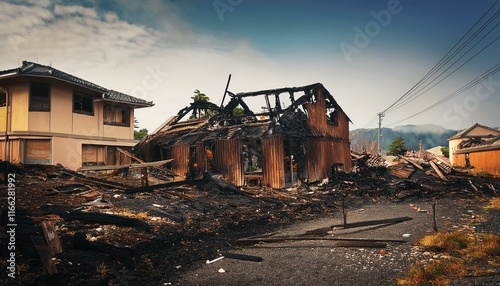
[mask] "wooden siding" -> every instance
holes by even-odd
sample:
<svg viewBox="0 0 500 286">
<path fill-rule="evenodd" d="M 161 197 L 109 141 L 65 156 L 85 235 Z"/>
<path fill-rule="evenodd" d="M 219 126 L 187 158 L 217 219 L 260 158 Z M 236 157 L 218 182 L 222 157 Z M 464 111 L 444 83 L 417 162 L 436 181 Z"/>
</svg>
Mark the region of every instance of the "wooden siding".
<svg viewBox="0 0 500 286">
<path fill-rule="evenodd" d="M 242 186 L 244 183 L 244 175 L 242 155 L 242 143 L 241 139 L 231 139 L 227 140 L 219 140 L 215 142 L 214 158 L 217 170 L 218 171 L 223 173 L 226 178 L 228 182 L 236 186 Z"/>
<path fill-rule="evenodd" d="M 472 166 L 474 171 L 481 171 L 489 173 L 495 176 L 500 176 L 500 149 L 496 149 L 498 150 L 493 150 L 473 152 L 469 153 L 469 158 L 470 166 Z M 453 154 L 455 161 L 455 166 L 465 167 L 466 165 L 465 154 Z"/>
<path fill-rule="evenodd" d="M 314 139 L 306 141 L 305 145 L 306 151 L 306 156 L 307 178 L 310 182 L 317 181 L 330 177 L 331 173 L 331 168 L 334 163 L 342 163 L 344 167 L 344 170 L 349 171 L 351 167 L 350 146 L 349 142 L 336 142 L 328 140 L 318 140 Z"/>
<path fill-rule="evenodd" d="M 171 148 L 171 153 L 172 157 L 170 158 L 174 159 L 172 162 L 172 171 L 177 174 L 181 176 L 186 176 L 189 170 L 190 145 L 184 144 L 176 144 L 178 145 L 173 145 Z"/>
<path fill-rule="evenodd" d="M 12 139 L 10 140 L 9 141 L 9 149 L 8 151 L 11 163 L 21 163 L 22 160 L 21 143 L 20 139 Z M 1 160 L 5 160 L 5 141 L 3 140 L 1 141 L 0 142 L 0 149 L 1 147 L 0 154 L 0 158 Z"/>
<path fill-rule="evenodd" d="M 45 140 L 31 139 L 25 141 L 25 153 L 24 164 L 50 164 L 51 154 L 51 140 Z"/>
<path fill-rule="evenodd" d="M 284 147 L 283 138 L 280 136 L 271 136 L 262 138 L 262 161 L 263 177 L 262 184 L 274 188 L 281 188 L 285 187 L 284 164 Z"/>
<path fill-rule="evenodd" d="M 203 172 L 207 171 L 207 163 L 206 152 L 205 147 L 203 142 L 198 142 L 196 145 L 196 161 L 198 172 Z"/>
<path fill-rule="evenodd" d="M 326 111 L 327 113 L 325 97 L 320 89 L 316 95 L 316 102 L 308 102 L 304 104 L 304 106 L 307 112 L 308 116 L 307 124 L 314 135 L 318 136 L 342 139 L 348 141 L 349 139 L 349 121 L 346 114 L 342 110 L 338 109 L 338 122 L 336 125 L 327 122 Z"/>
<path fill-rule="evenodd" d="M 105 146 L 93 145 L 88 145 L 84 144 L 83 146 L 82 144 L 82 162 L 83 164 L 88 163 L 103 164 L 107 161 L 105 159 L 106 157 L 106 148 Z"/>
</svg>

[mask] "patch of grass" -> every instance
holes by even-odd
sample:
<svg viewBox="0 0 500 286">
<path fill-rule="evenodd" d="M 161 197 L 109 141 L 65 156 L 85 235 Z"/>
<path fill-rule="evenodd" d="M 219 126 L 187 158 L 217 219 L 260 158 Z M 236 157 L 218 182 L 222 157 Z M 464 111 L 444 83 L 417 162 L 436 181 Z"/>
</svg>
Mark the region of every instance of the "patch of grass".
<svg viewBox="0 0 500 286">
<path fill-rule="evenodd" d="M 457 276 L 459 277 L 465 275 L 465 266 L 461 260 L 449 261 L 440 261 L 438 260 L 426 265 L 419 264 L 411 266 L 406 277 L 404 278 L 397 279 L 398 285 L 404 285 L 421 286 L 428 285 L 443 286 L 447 285 L 451 282 L 451 278 Z"/>
<path fill-rule="evenodd" d="M 489 233 L 475 238 L 475 243 L 471 244 L 464 255 L 467 260 L 471 262 L 486 262 L 490 259 L 497 257 L 500 257 L 500 235 L 491 233 Z"/>
<path fill-rule="evenodd" d="M 446 253 L 454 256 L 454 258 L 444 261 L 436 260 L 426 265 L 418 264 L 411 266 L 407 273 L 406 277 L 397 280 L 400 285 L 448 285 L 453 277 L 461 277 L 465 275 L 467 271 L 472 271 L 475 276 L 480 276 L 496 274 L 495 269 L 487 268 L 482 267 L 489 266 L 497 267 L 500 259 L 500 235 L 492 233 L 485 234 L 471 233 L 459 231 L 453 232 L 440 232 L 420 238 L 417 243 L 425 248 L 425 250 L 440 253 Z M 476 267 L 481 265 L 481 268 Z"/>
<path fill-rule="evenodd" d="M 426 250 L 441 253 L 447 253 L 453 255 L 461 254 L 460 253 L 463 249 L 467 248 L 470 242 L 470 238 L 468 234 L 460 231 L 454 232 L 439 232 L 432 235 L 422 237 L 417 243 L 425 247 Z"/>
<path fill-rule="evenodd" d="M 106 265 L 103 261 L 102 263 L 96 266 L 96 272 L 99 277 L 104 277 L 108 274 L 108 270 Z"/>
<path fill-rule="evenodd" d="M 135 213 L 131 210 L 127 208 L 125 208 L 120 212 L 116 214 L 119 215 L 131 218 L 145 219 L 149 217 L 148 213 L 147 212 L 143 212 Z"/>
<path fill-rule="evenodd" d="M 494 197 L 496 198 L 492 198 L 489 203 L 485 206 L 485 209 L 489 209 L 500 210 L 500 197 Z"/>
</svg>

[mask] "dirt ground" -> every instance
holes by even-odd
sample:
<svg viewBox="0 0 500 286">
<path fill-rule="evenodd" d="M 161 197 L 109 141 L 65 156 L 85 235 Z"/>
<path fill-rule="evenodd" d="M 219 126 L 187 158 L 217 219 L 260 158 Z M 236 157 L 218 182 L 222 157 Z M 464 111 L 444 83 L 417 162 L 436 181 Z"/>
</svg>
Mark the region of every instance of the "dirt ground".
<svg viewBox="0 0 500 286">
<path fill-rule="evenodd" d="M 437 226 L 439 230 L 473 228 L 477 231 L 498 233 L 500 228 L 500 213 L 482 208 L 489 199 L 498 195 L 500 179 L 458 175 L 445 182 L 421 173 L 414 173 L 408 180 L 391 176 L 385 169 L 372 169 L 354 174 L 344 174 L 323 185 L 302 185 L 291 189 L 275 190 L 261 187 L 235 188 L 204 180 L 147 190 L 106 186 L 92 180 L 110 180 L 135 188 L 141 182 L 133 173 L 128 178 L 91 174 L 84 178 L 65 173 L 59 168 L 32 167 L 3 170 L 16 173 L 16 218 L 18 222 L 16 237 L 17 279 L 1 276 L 0 285 L 298 285 L 393 285 L 396 277 L 403 276 L 409 265 L 418 261 L 436 259 L 433 255 L 413 245 L 416 239 L 432 230 L 432 203 L 437 202 Z M 332 240 L 307 240 L 239 245 L 237 239 L 275 232 L 279 235 L 294 235 L 340 223 L 342 219 L 341 202 L 344 197 L 347 222 L 351 222 L 409 216 L 412 220 L 384 227 L 366 227 L 347 230 L 335 229 L 325 237 L 332 238 L 355 238 L 401 240 L 406 242 L 390 242 L 385 248 L 335 247 Z M 49 259 L 56 266 L 57 274 L 47 275 L 46 260 L 40 259 L 40 253 L 33 247 L 32 236 L 42 236 L 41 221 L 52 221 L 64 250 Z M 81 211 L 85 214 L 110 214 L 134 220 L 132 226 L 88 221 L 67 216 Z M 6 216 L 7 186 L 2 191 L 0 238 L 2 242 L 0 267 L 6 270 L 8 253 L 6 244 L 8 240 Z M 500 269 L 496 269 L 497 274 L 486 277 L 467 277 L 453 285 L 498 285 Z M 261 263 L 227 258 L 210 264 L 204 263 L 228 252 L 238 254 L 247 254 L 262 258 Z"/>
<path fill-rule="evenodd" d="M 277 243 L 261 243 L 250 247 L 234 248 L 232 252 L 263 257 L 263 262 L 253 262 L 231 259 L 225 259 L 209 264 L 200 261 L 178 281 L 172 285 L 397 285 L 395 278 L 404 276 L 410 264 L 434 258 L 413 243 L 420 237 L 433 232 L 432 201 L 424 199 L 414 199 L 395 203 L 390 201 L 370 202 L 348 210 L 348 221 L 359 221 L 406 216 L 412 217 L 412 220 L 397 224 L 380 227 L 365 227 L 352 230 L 332 231 L 332 237 L 339 238 L 396 239 L 407 239 L 407 243 L 391 243 L 383 250 L 375 248 L 336 248 L 331 241 L 293 241 Z M 476 198 L 448 198 L 437 201 L 436 210 L 438 231 L 452 231 L 465 228 L 474 228 L 480 232 L 499 231 L 500 227 L 498 216 L 500 212 L 486 211 L 482 208 L 485 200 Z M 342 221 L 342 216 L 338 213 L 329 217 L 306 222 L 300 222 L 279 230 L 283 234 L 299 234 L 309 230 L 328 226 Z M 485 278 L 465 278 L 453 285 L 500 285 L 500 268 L 496 267 L 498 275 Z M 421 211 L 416 211 L 409 205 L 418 206 Z"/>
</svg>

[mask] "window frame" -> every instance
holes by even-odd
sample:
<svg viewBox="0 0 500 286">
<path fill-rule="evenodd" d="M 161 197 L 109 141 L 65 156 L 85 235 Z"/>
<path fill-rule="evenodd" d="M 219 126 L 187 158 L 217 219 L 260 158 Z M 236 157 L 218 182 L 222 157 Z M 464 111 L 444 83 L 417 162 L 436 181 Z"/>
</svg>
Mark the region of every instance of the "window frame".
<svg viewBox="0 0 500 286">
<path fill-rule="evenodd" d="M 73 103 L 72 107 L 73 113 L 82 114 L 87 115 L 94 116 L 94 105 L 93 96 L 80 91 L 73 91 Z M 85 99 L 90 100 L 91 105 L 91 111 L 83 110 L 84 105 L 85 107 L 84 100 Z M 76 97 L 78 97 L 79 96 L 81 101 L 79 106 L 83 109 L 75 109 Z"/>
<path fill-rule="evenodd" d="M 6 107 L 7 105 L 7 92 L 2 90 L 0 90 L 0 107 Z"/>
<path fill-rule="evenodd" d="M 118 105 L 110 104 L 104 104 L 103 117 L 103 124 L 108 125 L 119 126 L 130 127 L 131 123 L 131 108 L 127 106 Z M 121 122 L 116 121 L 110 121 L 106 119 L 110 116 L 108 116 L 108 112 L 109 112 L 112 110 L 114 114 L 113 117 L 117 118 L 116 117 L 117 112 L 121 112 L 121 116 L 122 120 Z M 127 122 L 123 122 L 125 117 L 126 121 Z M 123 115 L 126 114 L 126 116 Z"/>
<path fill-rule="evenodd" d="M 51 110 L 51 84 L 47 82 L 30 82 L 29 95 L 29 111 L 42 112 L 50 112 Z M 47 98 L 38 95 L 34 95 L 35 91 L 35 87 L 38 88 L 47 88 L 46 93 L 47 91 Z M 40 107 L 40 105 L 44 105 L 46 102 L 48 107 Z M 35 101 L 35 98 L 39 98 L 37 99 Z M 40 91 L 39 89 L 38 92 Z"/>
</svg>

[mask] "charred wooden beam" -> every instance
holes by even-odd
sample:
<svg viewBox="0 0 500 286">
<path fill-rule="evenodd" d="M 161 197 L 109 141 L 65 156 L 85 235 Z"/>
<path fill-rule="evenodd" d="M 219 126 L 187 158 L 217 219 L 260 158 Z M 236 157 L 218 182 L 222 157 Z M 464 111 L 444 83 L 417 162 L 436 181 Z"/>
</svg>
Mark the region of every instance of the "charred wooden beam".
<svg viewBox="0 0 500 286">
<path fill-rule="evenodd" d="M 126 226 L 148 231 L 150 230 L 150 226 L 146 223 L 138 219 L 121 216 L 112 214 L 108 214 L 93 212 L 85 212 L 77 210 L 67 210 L 61 208 L 59 209 L 51 209 L 51 212 L 56 214 L 68 221 L 74 220 L 78 220 L 87 223 L 91 223 L 110 224 L 120 226 Z"/>
<path fill-rule="evenodd" d="M 430 165 L 433 169 L 438 175 L 442 180 L 447 181 L 448 181 L 447 179 L 439 169 L 433 161 L 429 161 Z"/>
<path fill-rule="evenodd" d="M 421 170 L 423 170 L 423 167 L 409 159 L 406 158 L 400 155 L 398 155 L 399 158 L 411 164 L 417 168 Z"/>
<path fill-rule="evenodd" d="M 61 243 L 53 222 L 51 221 L 42 221 L 40 225 L 42 229 L 42 232 L 46 242 L 50 249 L 53 254 L 62 253 L 63 251 L 62 245 Z"/>
<path fill-rule="evenodd" d="M 75 172 L 66 168 L 61 165 L 56 166 L 61 170 L 61 173 L 77 178 L 77 179 L 92 183 L 96 185 L 98 185 L 119 189 L 127 189 L 132 187 L 130 186 L 129 186 L 115 182 L 110 181 L 98 178 L 85 176 L 85 175 Z"/>
<path fill-rule="evenodd" d="M 278 237 L 269 237 L 245 238 L 237 239 L 236 242 L 243 244 L 263 242 L 272 242 L 295 241 L 318 241 L 323 240 L 328 241 L 351 242 L 387 243 L 405 243 L 408 241 L 404 240 L 378 239 L 369 239 L 347 238 L 321 237 L 315 237 L 293 236 L 280 236 Z"/>
<path fill-rule="evenodd" d="M 348 223 L 344 224 L 344 223 L 330 226 L 330 228 L 353 228 L 360 227 L 377 225 L 386 224 L 400 223 L 401 222 L 412 220 L 414 218 L 408 217 L 396 217 L 398 218 L 393 218 L 376 220 L 360 221 L 361 222 Z"/>
<path fill-rule="evenodd" d="M 136 157 L 132 154 L 118 147 L 117 146 L 116 150 L 121 153 L 130 158 L 135 160 L 140 163 L 147 163 L 141 159 Z M 152 166 L 152 168 L 156 169 L 168 176 L 174 177 L 178 175 L 174 173 L 165 168 L 157 166 Z"/>
<path fill-rule="evenodd" d="M 173 159 L 169 159 L 167 160 L 158 161 L 152 162 L 147 162 L 136 164 L 111 165 L 97 166 L 91 166 L 81 167 L 77 170 L 80 171 L 93 171 L 110 170 L 114 170 L 128 168 L 132 169 L 133 168 L 143 168 L 147 167 L 160 166 L 170 162 L 174 160 Z"/>
<path fill-rule="evenodd" d="M 333 243 L 333 247 L 350 247 L 369 248 L 385 248 L 387 247 L 387 243 L 380 242 L 366 241 L 337 241 Z"/>
<path fill-rule="evenodd" d="M 131 194 L 141 192 L 152 192 L 156 190 L 161 189 L 185 185 L 191 185 L 191 186 L 204 184 L 208 182 L 206 179 L 197 179 L 195 180 L 187 180 L 172 182 L 161 184 L 154 185 L 150 186 L 136 187 L 130 187 L 123 192 L 126 194 Z"/>
</svg>

